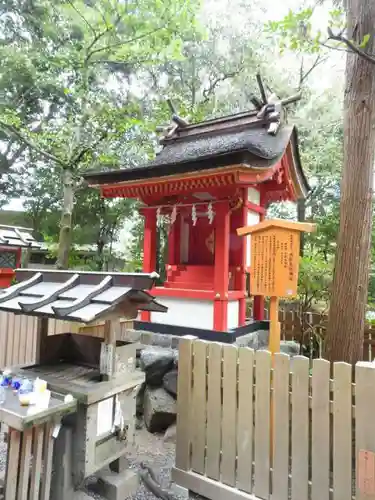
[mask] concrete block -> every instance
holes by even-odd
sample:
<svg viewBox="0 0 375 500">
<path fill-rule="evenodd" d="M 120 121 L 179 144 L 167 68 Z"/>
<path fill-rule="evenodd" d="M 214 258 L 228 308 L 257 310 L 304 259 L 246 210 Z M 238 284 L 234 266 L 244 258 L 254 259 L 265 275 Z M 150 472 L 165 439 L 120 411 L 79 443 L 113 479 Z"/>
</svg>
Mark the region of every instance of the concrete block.
<svg viewBox="0 0 375 500">
<path fill-rule="evenodd" d="M 96 492 L 108 500 L 123 500 L 135 494 L 139 486 L 139 478 L 137 474 L 131 470 L 128 469 L 121 473 L 112 472 L 108 467 L 96 474 L 98 481 L 96 489 Z"/>
</svg>

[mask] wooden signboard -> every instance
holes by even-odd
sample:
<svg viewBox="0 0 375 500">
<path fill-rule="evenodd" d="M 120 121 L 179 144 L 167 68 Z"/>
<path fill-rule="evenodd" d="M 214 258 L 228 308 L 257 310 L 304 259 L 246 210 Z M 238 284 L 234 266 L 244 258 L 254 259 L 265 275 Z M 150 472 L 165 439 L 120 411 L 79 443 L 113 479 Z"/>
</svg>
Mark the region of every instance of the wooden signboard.
<svg viewBox="0 0 375 500">
<path fill-rule="evenodd" d="M 275 220 L 265 220 L 259 224 L 237 229 L 237 235 L 242 236 L 251 235 L 251 254 L 250 287 L 251 295 L 258 295 L 270 297 L 270 331 L 269 348 L 272 353 L 280 351 L 280 326 L 278 320 L 278 297 L 292 297 L 297 294 L 300 242 L 300 231 L 311 232 L 315 230 L 316 225 L 273 219 Z"/>
<path fill-rule="evenodd" d="M 300 244 L 300 236 L 298 232 L 293 232 L 277 227 L 271 227 L 252 235 L 251 242 L 251 294 L 255 295 L 285 297 L 294 297 L 297 293 L 298 271 Z"/>
<path fill-rule="evenodd" d="M 272 297 L 294 297 L 297 293 L 300 244 L 300 232 L 305 231 L 311 232 L 315 229 L 315 225 L 311 224 L 277 220 L 265 220 L 259 224 L 238 229 L 236 233 L 240 236 L 251 234 L 251 268 L 250 272 L 251 294 Z"/>
</svg>

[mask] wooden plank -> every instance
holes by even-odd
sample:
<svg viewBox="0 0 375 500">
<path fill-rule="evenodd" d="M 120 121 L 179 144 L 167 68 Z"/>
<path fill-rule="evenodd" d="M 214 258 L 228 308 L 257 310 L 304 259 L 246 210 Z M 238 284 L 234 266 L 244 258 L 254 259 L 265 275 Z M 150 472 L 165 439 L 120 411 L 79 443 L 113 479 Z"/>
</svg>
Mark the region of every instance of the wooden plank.
<svg viewBox="0 0 375 500">
<path fill-rule="evenodd" d="M 7 340 L 8 342 L 8 326 L 9 314 L 5 312 L 1 311 L 0 314 L 0 369 L 4 369 L 6 366 Z"/>
<path fill-rule="evenodd" d="M 13 429 L 9 428 L 8 433 L 8 443 L 7 462 L 6 466 L 5 487 L 5 500 L 16 500 L 17 496 L 17 492 L 18 472 L 20 453 L 21 439 L 21 433 Z"/>
<path fill-rule="evenodd" d="M 208 379 L 207 402 L 207 452 L 206 473 L 209 478 L 216 480 L 220 480 L 221 433 L 222 412 L 221 391 L 222 365 L 222 344 L 216 343 L 209 343 L 208 352 Z"/>
<path fill-rule="evenodd" d="M 239 348 L 238 385 L 238 417 L 237 440 L 237 487 L 246 492 L 251 493 L 253 476 L 252 472 L 253 454 L 253 395 L 254 363 L 254 351 L 248 348 Z"/>
<path fill-rule="evenodd" d="M 179 348 L 178 379 L 178 395 L 181 395 L 177 399 L 177 420 L 176 443 L 176 467 L 183 470 L 190 470 L 190 452 L 191 434 L 190 430 L 191 408 L 192 377 L 193 343 L 196 337 L 190 336 L 186 336 L 180 339 Z"/>
<path fill-rule="evenodd" d="M 43 476 L 42 480 L 40 500 L 49 500 L 50 498 L 51 480 L 53 460 L 53 452 L 54 440 L 52 436 L 53 428 L 53 424 L 49 422 L 50 423 L 45 424 L 44 436 L 43 449 Z"/>
<path fill-rule="evenodd" d="M 21 328 L 21 315 L 15 315 L 14 320 L 13 346 L 11 358 L 11 365 L 19 365 L 25 361 L 21 358 L 20 347 L 25 341 L 25 332 Z"/>
<path fill-rule="evenodd" d="M 44 427 L 45 426 L 42 425 L 34 427 L 33 444 L 33 456 L 31 477 L 30 490 L 30 500 L 39 500 L 39 496 L 41 480 L 42 466 L 43 439 L 44 437 Z"/>
<path fill-rule="evenodd" d="M 7 338 L 7 347 L 5 361 L 5 366 L 8 367 L 12 365 L 13 363 L 13 352 L 14 334 L 15 336 L 14 328 L 15 316 L 13 313 L 9 313 L 8 321 Z"/>
<path fill-rule="evenodd" d="M 273 500 L 288 500 L 289 496 L 289 428 L 290 418 L 289 413 L 290 409 L 289 398 L 289 379 L 290 365 L 289 356 L 279 353 L 274 356 L 273 389 L 273 417 L 272 421 L 273 427 L 273 457 L 272 496 Z"/>
<path fill-rule="evenodd" d="M 32 451 L 32 439 L 33 435 L 32 428 L 26 430 L 22 433 L 21 446 L 21 454 L 19 468 L 19 476 L 18 491 L 17 500 L 27 500 L 28 494 L 29 483 L 30 475 L 31 451 Z"/>
<path fill-rule="evenodd" d="M 312 480 L 311 500 L 329 500 L 330 464 L 330 371 L 330 363 L 322 359 L 316 359 L 313 361 L 312 380 Z"/>
<path fill-rule="evenodd" d="M 254 488 L 255 496 L 264 499 L 268 499 L 270 492 L 270 387 L 271 365 L 271 356 L 269 352 L 265 351 L 258 351 L 255 356 L 256 360 L 255 408 L 255 481 Z"/>
<path fill-rule="evenodd" d="M 232 345 L 227 345 L 223 347 L 223 399 L 222 422 L 222 448 L 221 471 L 221 481 L 230 486 L 235 486 L 236 482 L 236 438 L 237 416 L 237 364 L 238 348 Z"/>
<path fill-rule="evenodd" d="M 192 443 L 191 466 L 195 472 L 205 474 L 205 459 L 206 437 L 206 420 L 207 382 L 206 378 L 207 368 L 207 342 L 198 340 L 194 342 L 193 349 L 194 360 L 193 369 L 192 409 L 194 418 L 194 423 L 191 428 L 192 432 Z"/>
<path fill-rule="evenodd" d="M 235 488 L 226 485 L 222 483 L 203 476 L 190 471 L 191 472 L 184 471 L 174 468 L 172 471 L 172 480 L 177 484 L 190 491 L 195 493 L 208 500 L 260 500 L 255 498 L 247 493 Z"/>
<path fill-rule="evenodd" d="M 35 357 L 37 365 L 43 363 L 43 356 L 45 356 L 45 347 L 46 341 L 48 334 L 48 318 L 42 317 L 37 317 L 36 328 L 36 340 Z"/>
<path fill-rule="evenodd" d="M 373 500 L 375 496 L 375 459 L 374 455 L 375 449 L 375 437 L 374 426 L 375 404 L 374 392 L 375 382 L 375 366 L 368 363 L 361 362 L 356 364 L 355 375 L 356 384 L 355 389 L 355 396 L 356 418 L 355 427 L 356 449 L 356 500 Z"/>
<path fill-rule="evenodd" d="M 352 397 L 352 366 L 346 363 L 334 363 L 334 370 L 333 397 L 333 500 L 351 500 L 352 496 Z"/>
<path fill-rule="evenodd" d="M 301 356 L 297 356 L 293 358 L 292 371 L 292 467 L 291 490 L 291 500 L 308 500 L 309 458 L 309 360 Z"/>
</svg>

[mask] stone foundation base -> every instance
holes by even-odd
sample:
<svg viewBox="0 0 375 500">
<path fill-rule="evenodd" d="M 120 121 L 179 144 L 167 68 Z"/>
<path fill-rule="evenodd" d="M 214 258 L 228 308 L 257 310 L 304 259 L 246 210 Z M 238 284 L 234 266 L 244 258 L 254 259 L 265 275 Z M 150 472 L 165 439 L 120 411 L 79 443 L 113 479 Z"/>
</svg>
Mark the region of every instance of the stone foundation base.
<svg viewBox="0 0 375 500">
<path fill-rule="evenodd" d="M 96 474 L 98 481 L 95 490 L 99 494 L 108 500 L 123 500 L 135 494 L 139 486 L 139 478 L 136 473 L 128 469 L 119 473 L 113 472 L 108 468 Z"/>
</svg>

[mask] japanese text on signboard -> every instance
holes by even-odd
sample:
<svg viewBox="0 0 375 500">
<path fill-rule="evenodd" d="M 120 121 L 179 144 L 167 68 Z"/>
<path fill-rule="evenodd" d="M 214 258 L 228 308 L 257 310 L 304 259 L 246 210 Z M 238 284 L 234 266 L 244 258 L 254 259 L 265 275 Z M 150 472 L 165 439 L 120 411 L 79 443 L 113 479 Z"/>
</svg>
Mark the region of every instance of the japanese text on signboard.
<svg viewBox="0 0 375 500">
<path fill-rule="evenodd" d="M 257 295 L 287 297 L 296 295 L 297 291 L 299 248 L 300 236 L 298 232 L 286 230 L 282 228 L 270 228 L 258 233 L 254 233 L 251 237 L 251 295 Z"/>
</svg>

